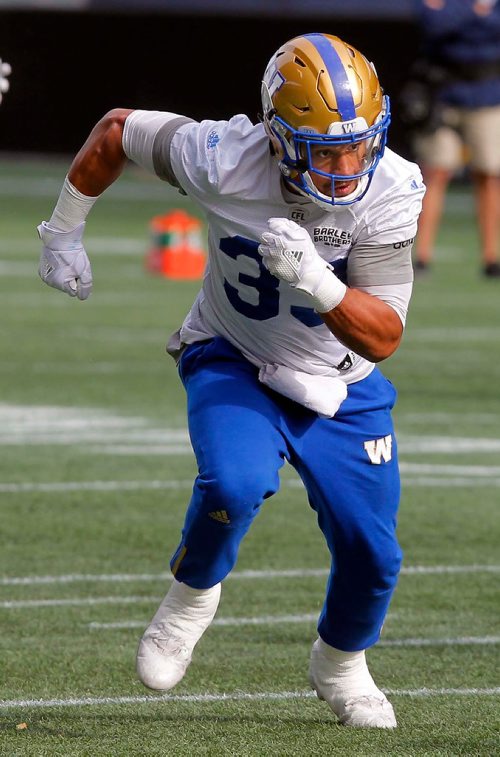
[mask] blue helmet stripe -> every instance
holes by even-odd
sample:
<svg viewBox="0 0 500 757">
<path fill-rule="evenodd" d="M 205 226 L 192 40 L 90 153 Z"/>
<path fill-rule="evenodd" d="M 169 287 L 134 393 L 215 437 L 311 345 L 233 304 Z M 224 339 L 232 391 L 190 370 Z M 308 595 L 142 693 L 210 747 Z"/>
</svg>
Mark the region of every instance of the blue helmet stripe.
<svg viewBox="0 0 500 757">
<path fill-rule="evenodd" d="M 351 90 L 346 71 L 340 57 L 334 48 L 326 38 L 321 33 L 305 34 L 304 38 L 309 40 L 315 46 L 322 58 L 324 62 L 333 86 L 337 102 L 337 107 L 342 120 L 345 121 L 356 118 L 355 106 Z"/>
</svg>

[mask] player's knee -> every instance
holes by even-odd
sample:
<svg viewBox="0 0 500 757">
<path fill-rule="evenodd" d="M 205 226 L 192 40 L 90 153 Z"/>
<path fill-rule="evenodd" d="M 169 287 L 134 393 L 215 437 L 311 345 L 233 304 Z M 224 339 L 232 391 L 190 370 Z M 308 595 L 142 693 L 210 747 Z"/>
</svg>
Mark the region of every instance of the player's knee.
<svg viewBox="0 0 500 757">
<path fill-rule="evenodd" d="M 210 503 L 211 511 L 220 512 L 221 518 L 235 525 L 239 521 L 241 522 L 254 517 L 256 511 L 265 499 L 275 493 L 279 487 L 279 478 L 276 472 L 274 476 L 265 472 L 242 470 L 236 471 L 227 469 L 220 472 L 209 481 L 205 481 L 203 485 L 206 501 Z"/>
<path fill-rule="evenodd" d="M 402 552 L 396 540 L 388 540 L 381 544 L 371 547 L 367 555 L 367 562 L 373 585 L 381 592 L 394 588 L 397 581 L 401 566 L 402 558 Z"/>
<path fill-rule="evenodd" d="M 381 593 L 393 590 L 397 582 L 402 560 L 402 552 L 396 539 L 373 540 L 361 537 L 348 551 L 336 556 L 336 561 L 337 574 L 341 580 L 345 581 L 355 590 L 363 592 L 367 589 Z"/>
</svg>

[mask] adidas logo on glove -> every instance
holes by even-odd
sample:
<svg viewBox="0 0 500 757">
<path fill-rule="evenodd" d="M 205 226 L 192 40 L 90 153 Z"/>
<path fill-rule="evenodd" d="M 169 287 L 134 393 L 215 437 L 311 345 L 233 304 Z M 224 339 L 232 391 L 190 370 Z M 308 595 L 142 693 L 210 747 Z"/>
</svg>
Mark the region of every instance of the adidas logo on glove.
<svg viewBox="0 0 500 757">
<path fill-rule="evenodd" d="M 283 252 L 284 255 L 294 267 L 297 271 L 299 270 L 301 261 L 304 254 L 303 250 L 295 250 L 285 249 Z"/>
</svg>

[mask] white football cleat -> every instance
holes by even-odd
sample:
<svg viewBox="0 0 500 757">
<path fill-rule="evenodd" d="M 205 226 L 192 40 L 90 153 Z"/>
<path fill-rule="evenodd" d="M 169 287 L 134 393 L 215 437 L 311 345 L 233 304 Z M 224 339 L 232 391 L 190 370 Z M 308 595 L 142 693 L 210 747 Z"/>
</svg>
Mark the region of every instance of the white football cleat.
<svg viewBox="0 0 500 757">
<path fill-rule="evenodd" d="M 174 579 L 172 585 L 142 637 L 137 651 L 136 666 L 138 677 L 144 685 L 153 690 L 166 691 L 174 687 L 183 677 L 191 660 L 194 647 L 210 624 L 218 607 L 221 590 L 220 583 L 208 589 L 194 589 Z"/>
<path fill-rule="evenodd" d="M 326 701 L 342 725 L 364 728 L 368 727 L 381 728 L 396 728 L 397 724 L 393 708 L 382 691 L 377 688 L 369 672 L 366 664 L 364 652 L 352 653 L 341 652 L 326 644 L 322 639 L 318 638 L 312 648 L 309 671 L 310 682 L 319 699 Z"/>
</svg>

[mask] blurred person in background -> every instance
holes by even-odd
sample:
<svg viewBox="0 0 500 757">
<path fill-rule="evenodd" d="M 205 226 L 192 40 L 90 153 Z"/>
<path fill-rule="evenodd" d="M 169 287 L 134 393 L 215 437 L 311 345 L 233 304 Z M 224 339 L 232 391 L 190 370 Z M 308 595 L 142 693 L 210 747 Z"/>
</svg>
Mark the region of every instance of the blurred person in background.
<svg viewBox="0 0 500 757">
<path fill-rule="evenodd" d="M 4 61 L 0 57 L 0 103 L 2 102 L 2 98 L 5 93 L 9 90 L 9 81 L 7 77 L 11 74 L 11 68 L 10 64 Z"/>
<path fill-rule="evenodd" d="M 395 728 L 394 709 L 370 675 L 364 651 L 378 641 L 403 560 L 396 533 L 400 491 L 399 466 L 391 412 L 397 391 L 375 365 L 395 352 L 402 338 L 413 282 L 411 252 L 424 192 L 420 168 L 385 147 L 391 108 L 372 64 L 356 49 L 334 36 L 316 33 L 297 37 L 283 44 L 270 60 L 261 83 L 262 118 L 256 125 L 243 113 L 218 122 L 164 112 L 114 108 L 99 121 L 73 161 L 50 219 L 37 227 L 43 244 L 38 272 L 44 282 L 84 301 L 92 288 L 91 266 L 82 242 L 86 218 L 97 198 L 119 177 L 129 159 L 189 196 L 207 216 L 209 257 L 202 288 L 181 327 L 171 337 L 166 350 L 176 361 L 187 395 L 188 426 L 199 467 L 178 547 L 171 558 L 172 584 L 140 641 L 137 654 L 137 676 L 150 689 L 168 691 L 183 679 L 196 645 L 217 611 L 222 583 L 236 563 L 240 544 L 265 501 L 280 489 L 280 467 L 288 460 L 300 476 L 331 554 L 331 571 L 309 666 L 310 684 L 345 726 Z"/>
<path fill-rule="evenodd" d="M 401 98 L 401 119 L 413 128 L 414 157 L 421 167 L 427 189 L 415 248 L 415 272 L 420 273 L 428 271 L 432 263 L 436 237 L 442 215 L 448 185 L 461 169 L 470 170 L 473 183 L 480 244 L 481 273 L 488 277 L 500 277 L 499 251 L 500 203 L 500 0 L 416 0 L 418 17 L 422 39 L 422 54 L 417 60 Z"/>
</svg>

